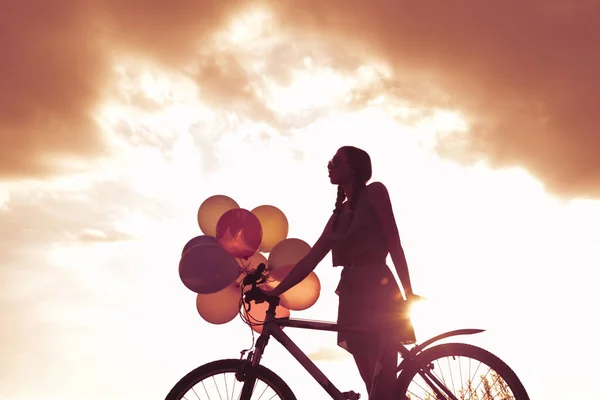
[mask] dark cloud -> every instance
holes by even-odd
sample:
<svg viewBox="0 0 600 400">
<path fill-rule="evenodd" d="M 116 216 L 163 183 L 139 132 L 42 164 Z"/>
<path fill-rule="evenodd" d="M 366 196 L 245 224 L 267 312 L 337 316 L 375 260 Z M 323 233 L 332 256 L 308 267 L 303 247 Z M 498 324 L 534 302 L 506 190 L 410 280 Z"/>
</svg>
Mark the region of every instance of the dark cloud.
<svg viewBox="0 0 600 400">
<path fill-rule="evenodd" d="M 257 95 L 258 91 L 263 87 L 262 77 L 256 73 L 253 73 L 242 65 L 242 61 L 232 52 L 222 52 L 210 52 L 201 56 L 198 64 L 197 71 L 194 77 L 200 88 L 200 97 L 209 104 L 218 109 L 230 109 L 244 115 L 250 116 L 257 121 L 274 123 L 276 118 L 274 114 Z"/>
<path fill-rule="evenodd" d="M 522 164 L 543 180 L 550 190 L 569 196 L 600 196 L 600 158 L 596 156 L 600 141 L 597 131 L 600 115 L 596 110 L 600 100 L 600 54 L 597 50 L 600 25 L 600 1 L 590 0 L 572 3 L 556 0 L 486 2 L 466 0 L 459 7 L 452 3 L 374 0 L 319 1 L 309 0 L 301 2 L 272 1 L 280 26 L 292 34 L 292 42 L 285 52 L 280 46 L 256 56 L 292 61 L 303 54 L 295 48 L 301 37 L 308 43 L 329 42 L 335 49 L 328 55 L 343 70 L 357 54 L 368 54 L 393 66 L 394 79 L 406 82 L 396 91 L 419 98 L 423 86 L 430 86 L 443 96 L 427 92 L 421 102 L 432 107 L 443 105 L 464 112 L 473 126 L 468 137 L 449 137 L 440 142 L 440 151 L 461 161 L 484 157 L 496 166 Z M 106 150 L 92 116 L 111 84 L 111 66 L 122 56 L 139 58 L 176 70 L 196 61 L 211 44 L 210 36 L 242 7 L 252 3 L 179 0 L 174 2 L 49 0 L 43 3 L 28 1 L 2 3 L 0 11 L 0 45 L 4 50 L 0 70 L 0 177 L 38 175 L 56 168 L 61 158 L 99 154 Z M 208 52 L 209 57 L 201 60 L 195 79 L 199 82 L 201 96 L 217 104 L 231 104 L 261 119 L 272 118 L 252 86 L 256 77 L 229 55 Z M 265 72 L 274 75 L 278 82 L 290 81 L 283 68 Z M 313 56 L 328 57 L 316 47 Z"/>
<path fill-rule="evenodd" d="M 221 6 L 219 2 L 207 1 L 177 0 L 172 2 L 152 1 L 125 1 L 96 0 L 83 2 L 75 0 L 50 0 L 42 2 L 26 0 L 15 2 L 4 1 L 0 5 L 0 47 L 2 51 L 0 66 L 0 178 L 31 176 L 43 176 L 59 171 L 64 166 L 64 159 L 89 157 L 106 153 L 107 149 L 93 115 L 111 85 L 113 63 L 121 56 L 145 58 L 169 67 L 177 67 L 194 57 L 204 38 L 215 30 L 235 9 L 237 1 L 227 2 L 227 7 Z"/>
<path fill-rule="evenodd" d="M 107 78 L 107 61 L 94 34 L 93 20 L 85 17 L 90 13 L 84 4 L 76 1 L 52 0 L 41 3 L 26 0 L 21 2 L 1 2 L 0 7 L 0 46 L 2 53 L 0 64 L 0 177 L 46 174 L 49 166 L 57 166 L 52 159 L 79 153 L 94 154 L 102 150 L 102 139 L 94 133 L 91 113 L 102 91 Z"/>
<path fill-rule="evenodd" d="M 598 129 L 600 115 L 596 110 L 600 100 L 600 54 L 597 49 L 600 32 L 600 2 L 594 0 L 575 3 L 560 1 L 528 1 L 484 2 L 469 0 L 460 4 L 405 1 L 365 1 L 323 2 L 307 1 L 280 8 L 286 22 L 300 28 L 344 38 L 355 44 L 355 48 L 376 54 L 392 64 L 396 76 L 418 82 L 428 82 L 446 93 L 444 103 L 466 113 L 473 125 L 471 135 L 461 138 L 449 137 L 440 144 L 442 151 L 460 159 L 483 156 L 496 166 L 522 164 L 542 179 L 551 190 L 569 196 L 600 196 L 600 159 L 596 154 L 600 144 Z"/>
</svg>

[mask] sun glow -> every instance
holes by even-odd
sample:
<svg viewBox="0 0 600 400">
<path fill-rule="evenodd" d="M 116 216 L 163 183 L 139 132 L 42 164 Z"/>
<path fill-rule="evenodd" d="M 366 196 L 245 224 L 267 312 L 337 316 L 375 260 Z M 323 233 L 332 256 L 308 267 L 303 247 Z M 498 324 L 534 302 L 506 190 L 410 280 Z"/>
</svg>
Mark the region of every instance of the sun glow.
<svg viewBox="0 0 600 400">
<path fill-rule="evenodd" d="M 273 17 L 272 13 L 268 9 L 261 7 L 255 7 L 237 16 L 232 22 L 222 35 L 227 40 L 233 44 L 242 47 L 245 43 L 256 40 L 261 38 L 261 34 L 266 30 L 269 30 L 269 23 Z"/>
</svg>

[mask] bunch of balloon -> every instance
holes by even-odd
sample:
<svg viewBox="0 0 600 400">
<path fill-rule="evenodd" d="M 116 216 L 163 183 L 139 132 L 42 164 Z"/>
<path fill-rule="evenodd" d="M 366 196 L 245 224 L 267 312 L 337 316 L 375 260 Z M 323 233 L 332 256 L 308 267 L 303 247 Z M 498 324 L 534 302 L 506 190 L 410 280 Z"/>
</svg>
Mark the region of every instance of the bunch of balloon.
<svg viewBox="0 0 600 400">
<path fill-rule="evenodd" d="M 268 274 L 265 288 L 275 288 L 302 257 L 310 250 L 310 246 L 300 239 L 288 239 L 288 220 L 282 211 L 272 205 L 263 205 L 255 208 L 251 211 L 239 207 L 237 202 L 225 195 L 215 195 L 206 199 L 201 205 L 198 211 L 198 223 L 203 235 L 197 236 L 188 241 L 184 247 L 179 265 L 179 275 L 185 286 L 197 294 L 196 301 L 196 308 L 201 317 L 212 324 L 223 324 L 233 320 L 240 311 L 242 292 L 241 282 L 247 273 L 253 271 L 261 263 L 266 263 Z M 281 304 L 276 311 L 277 316 L 290 316 L 290 310 L 303 310 L 313 305 L 319 297 L 320 283 L 316 275 L 312 272 L 304 281 L 282 295 Z M 249 314 L 244 308 L 245 317 L 254 322 L 264 322 L 265 310 L 262 304 L 252 304 Z M 254 325 L 253 330 L 261 332 L 261 325 Z"/>
</svg>

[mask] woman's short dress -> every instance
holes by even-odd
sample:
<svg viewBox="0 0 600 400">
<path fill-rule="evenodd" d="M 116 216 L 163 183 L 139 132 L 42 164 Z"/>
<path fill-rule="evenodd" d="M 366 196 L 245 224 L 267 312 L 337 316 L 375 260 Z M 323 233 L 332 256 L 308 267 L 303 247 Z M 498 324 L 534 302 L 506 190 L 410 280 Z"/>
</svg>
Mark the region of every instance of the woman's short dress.
<svg viewBox="0 0 600 400">
<path fill-rule="evenodd" d="M 383 233 L 380 227 L 375 213 L 366 196 L 368 186 L 361 194 L 353 214 L 341 213 L 338 218 L 337 226 L 333 234 L 332 258 L 334 266 L 344 266 L 336 292 L 339 296 L 338 323 L 341 329 L 338 335 L 338 344 L 351 353 L 380 344 L 382 340 L 391 340 L 396 343 L 409 344 L 416 342 L 415 334 L 408 313 L 407 303 L 402 296 L 398 285 L 390 269 L 385 263 L 388 251 Z M 371 329 L 379 330 L 374 332 L 360 331 Z"/>
</svg>

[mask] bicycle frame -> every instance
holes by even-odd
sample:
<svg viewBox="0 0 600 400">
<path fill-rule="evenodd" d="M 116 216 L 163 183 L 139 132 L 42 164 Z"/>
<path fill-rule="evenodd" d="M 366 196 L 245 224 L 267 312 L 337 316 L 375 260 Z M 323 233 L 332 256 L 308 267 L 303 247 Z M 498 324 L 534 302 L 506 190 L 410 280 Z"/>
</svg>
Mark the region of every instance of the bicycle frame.
<svg viewBox="0 0 600 400">
<path fill-rule="evenodd" d="M 292 340 L 281 328 L 287 327 L 335 332 L 342 330 L 357 332 L 373 332 L 373 329 L 358 327 L 347 327 L 331 322 L 287 318 L 275 318 L 275 305 L 271 304 L 267 312 L 262 332 L 258 339 L 254 350 L 249 356 L 252 365 L 257 366 L 260 362 L 265 348 L 270 337 L 273 336 L 302 366 L 334 400 L 345 400 L 346 398 L 315 364 Z M 484 332 L 480 329 L 462 329 L 448 332 L 434 337 L 409 350 L 399 343 L 398 351 L 403 359 L 396 371 L 399 372 L 413 363 L 414 357 L 426 347 L 437 341 L 451 336 Z"/>
<path fill-rule="evenodd" d="M 251 357 L 252 366 L 255 366 L 259 364 L 268 341 L 271 336 L 275 338 L 306 370 L 334 400 L 345 400 L 345 396 L 340 391 L 325 375 L 316 365 L 292 340 L 281 328 L 285 326 L 307 329 L 329 331 L 338 331 L 338 326 L 334 323 L 322 322 L 318 321 L 300 320 L 285 318 L 274 318 L 263 325 L 263 330 L 257 341 L 254 352 Z M 267 313 L 267 321 L 269 318 L 269 313 Z"/>
</svg>

